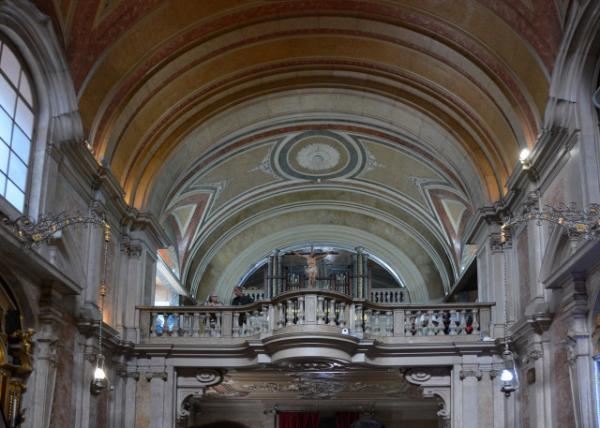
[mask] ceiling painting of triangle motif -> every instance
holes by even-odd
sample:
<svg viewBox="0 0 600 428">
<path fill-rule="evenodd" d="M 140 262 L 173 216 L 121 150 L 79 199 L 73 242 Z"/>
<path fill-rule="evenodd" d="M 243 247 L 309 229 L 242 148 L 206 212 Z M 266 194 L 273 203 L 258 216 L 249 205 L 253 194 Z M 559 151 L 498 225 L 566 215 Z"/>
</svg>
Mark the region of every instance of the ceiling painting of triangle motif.
<svg viewBox="0 0 600 428">
<path fill-rule="evenodd" d="M 202 192 L 187 196 L 171 206 L 164 217 L 163 222 L 172 233 L 176 242 L 177 253 L 180 265 L 178 271 L 181 271 L 181 268 L 185 262 L 188 250 L 199 227 L 206 215 L 209 204 L 214 195 L 214 192 Z"/>
<path fill-rule="evenodd" d="M 438 181 L 416 177 L 411 177 L 415 185 L 419 187 L 432 212 L 442 226 L 448 240 L 454 251 L 454 257 L 459 262 L 462 250 L 462 244 L 461 239 L 466 223 L 472 214 L 472 209 L 464 196 L 446 183 Z"/>
</svg>

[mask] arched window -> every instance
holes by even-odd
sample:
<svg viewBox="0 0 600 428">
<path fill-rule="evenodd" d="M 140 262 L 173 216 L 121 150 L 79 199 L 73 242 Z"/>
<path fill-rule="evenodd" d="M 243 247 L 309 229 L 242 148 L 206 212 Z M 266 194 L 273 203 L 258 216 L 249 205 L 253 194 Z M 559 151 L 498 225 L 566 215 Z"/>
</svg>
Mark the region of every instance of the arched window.
<svg viewBox="0 0 600 428">
<path fill-rule="evenodd" d="M 33 137 L 35 118 L 34 102 L 31 83 L 27 73 L 18 57 L 10 46 L 0 39 L 0 195 L 21 212 L 24 212 L 27 189 L 29 166 Z"/>
</svg>

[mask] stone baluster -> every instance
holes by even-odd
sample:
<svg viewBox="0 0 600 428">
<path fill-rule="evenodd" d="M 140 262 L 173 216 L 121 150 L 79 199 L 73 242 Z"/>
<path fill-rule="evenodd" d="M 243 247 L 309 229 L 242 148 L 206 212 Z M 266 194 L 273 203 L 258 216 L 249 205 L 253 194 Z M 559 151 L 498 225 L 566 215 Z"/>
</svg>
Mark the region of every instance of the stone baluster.
<svg viewBox="0 0 600 428">
<path fill-rule="evenodd" d="M 371 334 L 372 328 L 372 317 L 373 319 L 372 309 L 369 308 L 364 311 L 365 312 L 364 317 L 364 333 L 367 335 Z"/>
<path fill-rule="evenodd" d="M 339 307 L 338 323 L 341 328 L 345 328 L 346 326 L 346 319 L 345 314 L 346 306 L 344 302 L 340 302 Z"/>
<path fill-rule="evenodd" d="M 356 305 L 355 306 L 355 322 L 354 320 L 355 325 L 354 327 L 355 331 L 358 331 L 363 332 L 364 330 L 363 323 L 363 306 L 359 304 L 358 304 Z"/>
<path fill-rule="evenodd" d="M 322 296 L 318 296 L 317 299 L 317 324 L 324 324 L 325 320 L 324 305 L 324 299 Z"/>
<path fill-rule="evenodd" d="M 261 311 L 257 310 L 254 313 L 254 333 L 252 334 L 256 335 L 260 334 L 262 331 L 262 326 L 263 324 Z"/>
<path fill-rule="evenodd" d="M 193 320 L 194 314 L 193 312 L 189 312 L 185 314 L 185 321 L 186 319 L 185 325 L 186 331 L 186 335 L 191 337 L 193 334 Z"/>
<path fill-rule="evenodd" d="M 472 334 L 478 334 L 480 331 L 479 315 L 479 311 L 478 309 L 474 309 L 471 311 L 473 318 L 473 323 L 472 325 L 473 329 Z"/>
<path fill-rule="evenodd" d="M 385 328 L 385 335 L 388 336 L 393 336 L 393 327 L 394 321 L 393 312 L 388 310 L 385 314 L 386 319 Z"/>
<path fill-rule="evenodd" d="M 404 335 L 407 336 L 411 336 L 413 335 L 412 330 L 412 319 L 413 321 L 412 311 L 405 311 L 404 322 Z"/>
<path fill-rule="evenodd" d="M 293 324 L 294 317 L 294 313 L 293 308 L 294 310 L 294 303 L 292 299 L 286 301 L 286 316 L 285 314 L 286 325 L 288 326 Z"/>
<path fill-rule="evenodd" d="M 381 316 L 381 312 L 379 311 L 374 311 L 373 314 L 373 334 L 376 335 L 382 335 L 382 329 L 381 327 L 382 323 Z"/>
<path fill-rule="evenodd" d="M 449 319 L 450 319 L 449 330 L 449 335 L 453 335 L 451 336 L 457 335 L 457 324 L 456 320 L 458 319 L 458 315 L 456 311 L 457 310 L 451 309 Z"/>
<path fill-rule="evenodd" d="M 205 323 L 205 314 L 202 312 L 199 312 L 195 313 L 197 324 L 197 336 L 195 337 L 206 337 L 207 335 L 207 331 L 208 327 Z"/>
<path fill-rule="evenodd" d="M 180 336 L 185 336 L 186 334 L 184 322 L 185 322 L 184 317 L 184 313 L 179 312 L 177 315 L 177 335 Z"/>
<path fill-rule="evenodd" d="M 149 336 L 152 337 L 156 337 L 156 322 L 157 314 L 154 312 L 150 312 L 150 325 Z"/>
<path fill-rule="evenodd" d="M 266 304 L 262 306 L 261 315 L 261 321 L 262 319 L 261 328 L 261 333 L 266 335 L 269 331 L 269 308 Z"/>
<path fill-rule="evenodd" d="M 218 312 L 214 315 L 216 315 L 215 328 L 215 337 L 221 337 L 222 335 L 222 328 L 221 330 L 222 322 L 222 312 Z"/>
<path fill-rule="evenodd" d="M 305 311 L 304 298 L 305 297 L 302 296 L 298 297 L 298 324 L 301 325 L 305 323 Z"/>
<path fill-rule="evenodd" d="M 457 329 L 457 334 L 460 335 L 464 335 L 466 331 L 466 317 L 465 310 L 461 309 L 457 311 L 457 312 L 459 316 L 459 323 Z"/>
<path fill-rule="evenodd" d="M 278 310 L 277 324 L 278 328 L 280 328 L 284 327 L 285 323 L 285 315 L 284 310 L 283 303 L 279 302 L 277 306 Z"/>
<path fill-rule="evenodd" d="M 199 337 L 199 316 L 198 312 L 193 312 L 192 317 L 192 337 Z"/>
<path fill-rule="evenodd" d="M 329 325 L 336 325 L 336 313 L 335 309 L 336 307 L 336 303 L 335 299 L 331 298 L 329 302 L 329 316 L 328 314 L 329 321 Z"/>
<path fill-rule="evenodd" d="M 435 335 L 435 330 L 434 319 L 433 314 L 434 316 L 434 311 L 432 310 L 428 310 L 427 312 L 426 310 L 427 316 L 427 330 L 426 335 L 431 336 Z"/>
<path fill-rule="evenodd" d="M 245 313 L 245 321 L 243 325 L 243 332 L 242 336 L 250 336 L 253 334 L 254 328 L 254 320 L 253 313 L 249 311 Z"/>
<path fill-rule="evenodd" d="M 444 332 L 443 331 L 443 317 L 441 312 L 439 311 L 434 311 L 433 315 L 434 319 L 433 318 L 434 324 L 434 333 L 435 335 L 439 335 Z"/>
<path fill-rule="evenodd" d="M 240 314 L 238 311 L 234 311 L 233 316 L 232 336 L 235 337 L 240 337 L 240 326 L 239 324 Z"/>
</svg>

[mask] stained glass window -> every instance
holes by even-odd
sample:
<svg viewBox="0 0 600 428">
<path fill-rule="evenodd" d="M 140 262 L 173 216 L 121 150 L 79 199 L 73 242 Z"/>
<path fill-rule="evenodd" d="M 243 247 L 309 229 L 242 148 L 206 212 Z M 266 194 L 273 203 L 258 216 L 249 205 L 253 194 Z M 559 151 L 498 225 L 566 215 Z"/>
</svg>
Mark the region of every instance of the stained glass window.
<svg viewBox="0 0 600 428">
<path fill-rule="evenodd" d="M 0 195 L 22 212 L 25 207 L 25 198 L 28 181 L 28 174 L 35 118 L 33 97 L 31 83 L 19 59 L 10 46 L 0 40 Z"/>
</svg>

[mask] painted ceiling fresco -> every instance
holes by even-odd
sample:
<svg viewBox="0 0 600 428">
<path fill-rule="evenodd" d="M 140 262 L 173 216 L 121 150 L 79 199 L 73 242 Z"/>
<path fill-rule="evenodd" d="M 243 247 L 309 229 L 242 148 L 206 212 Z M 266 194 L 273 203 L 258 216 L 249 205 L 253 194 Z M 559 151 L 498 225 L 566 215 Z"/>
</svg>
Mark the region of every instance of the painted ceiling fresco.
<svg viewBox="0 0 600 428">
<path fill-rule="evenodd" d="M 345 248 L 361 245 L 392 267 L 415 292 L 416 300 L 440 300 L 460 274 L 460 261 L 465 248 L 464 233 L 480 208 L 490 206 L 504 195 L 507 178 L 517 164 L 519 150 L 533 145 L 538 134 L 562 31 L 564 3 L 550 0 L 396 0 L 205 0 L 201 1 L 153 0 L 36 0 L 37 4 L 50 16 L 66 52 L 88 139 L 97 160 L 107 167 L 123 187 L 128 203 L 157 217 L 174 242 L 169 258 L 185 287 L 195 295 L 233 286 L 245 271 L 274 248 L 311 244 L 337 244 Z"/>
</svg>

